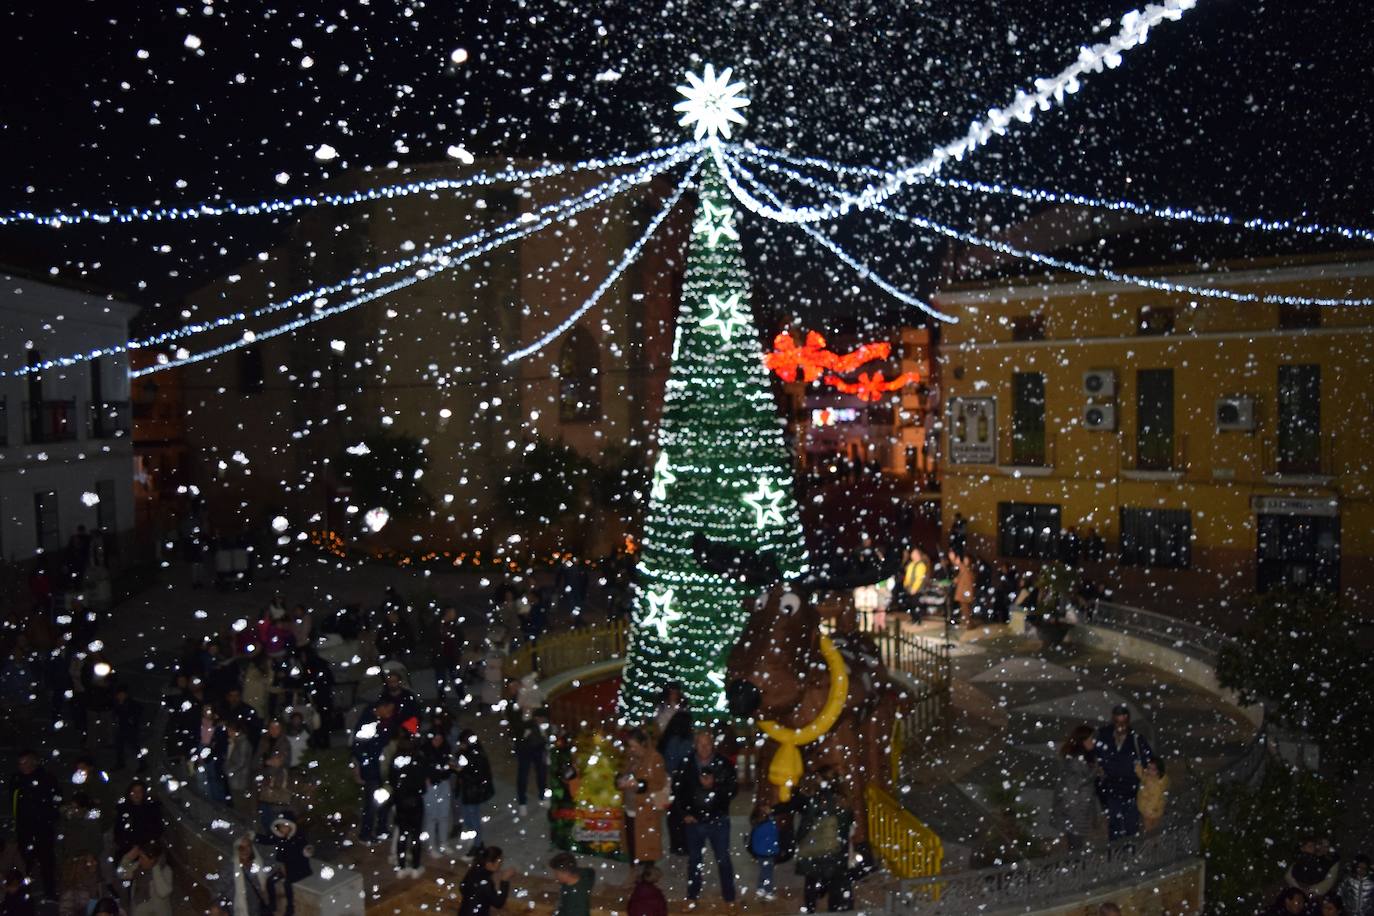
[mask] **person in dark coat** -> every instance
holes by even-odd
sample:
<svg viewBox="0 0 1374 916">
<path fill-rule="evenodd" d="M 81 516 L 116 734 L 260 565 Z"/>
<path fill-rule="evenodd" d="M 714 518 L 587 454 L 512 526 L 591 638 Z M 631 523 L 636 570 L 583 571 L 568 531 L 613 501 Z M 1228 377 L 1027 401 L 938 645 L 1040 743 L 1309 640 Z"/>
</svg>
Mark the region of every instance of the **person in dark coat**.
<svg viewBox="0 0 1374 916">
<path fill-rule="evenodd" d="M 735 900 L 735 875 L 730 853 L 730 803 L 738 791 L 735 767 L 716 751 L 714 735 L 708 729 L 696 732 L 693 753 L 674 775 L 674 798 L 680 800 L 689 859 L 688 900 L 697 900 L 702 889 L 704 866 L 704 847 L 709 842 L 718 866 L 723 898 L 727 903 Z"/>
<path fill-rule="evenodd" d="M 140 739 L 142 727 L 142 706 L 129 695 L 127 686 L 120 684 L 115 689 L 112 713 L 114 722 L 116 761 L 116 770 L 122 770 L 131 756 L 134 761 L 138 761 L 142 755 Z"/>
<path fill-rule="evenodd" d="M 256 842 L 274 847 L 276 866 L 267 886 L 270 911 L 276 913 L 278 897 L 285 897 L 284 916 L 294 916 L 294 884 L 314 873 L 309 859 L 313 854 L 313 848 L 300 831 L 292 814 L 284 813 L 273 820 L 270 833 L 255 837 Z"/>
<path fill-rule="evenodd" d="M 130 784 L 125 796 L 116 806 L 114 832 L 116 860 L 121 859 L 132 847 L 145 845 L 151 841 L 161 839 L 165 830 L 165 824 L 159 802 L 148 794 L 146 785 L 140 780 L 134 780 Z"/>
<path fill-rule="evenodd" d="M 518 809 L 521 816 L 527 815 L 528 785 L 531 774 L 535 777 L 535 785 L 538 792 L 537 800 L 544 799 L 548 786 L 548 747 L 549 721 L 547 708 L 541 706 L 529 715 L 520 718 L 516 727 L 515 742 L 515 753 L 517 764 L 517 779 L 516 788 Z"/>
<path fill-rule="evenodd" d="M 684 707 L 672 713 L 668 719 L 658 743 L 658 751 L 663 756 L 666 770 L 672 778 L 691 756 L 694 737 L 692 713 Z M 683 806 L 675 799 L 667 813 L 667 826 L 670 850 L 675 855 L 686 854 L 686 833 L 683 818 Z"/>
<path fill-rule="evenodd" d="M 352 739 L 352 765 L 355 779 L 362 786 L 362 809 L 359 828 L 361 842 L 369 845 L 386 835 L 390 809 L 389 796 L 379 793 L 383 786 L 382 757 L 391 739 L 391 732 L 386 724 L 395 715 L 395 703 L 384 698 L 375 704 L 372 710 L 359 721 Z"/>
<path fill-rule="evenodd" d="M 473 855 L 483 847 L 482 818 L 481 806 L 492 799 L 495 793 L 490 761 L 476 734 L 470 730 L 463 730 L 460 734 L 454 752 L 457 765 L 457 797 L 459 812 L 459 820 L 463 828 L 462 838 L 473 840 L 468 855 Z"/>
<path fill-rule="evenodd" d="M 1140 832 L 1141 822 L 1137 801 L 1140 780 L 1137 771 L 1155 758 L 1148 742 L 1132 729 L 1130 709 L 1123 704 L 1115 707 L 1112 712 L 1112 722 L 1101 727 L 1096 734 L 1095 753 L 1100 772 L 1097 785 L 1098 795 L 1107 813 L 1109 841 L 1125 836 L 1134 836 Z"/>
<path fill-rule="evenodd" d="M 490 916 L 491 909 L 503 909 L 510 891 L 510 880 L 514 873 L 513 869 L 503 868 L 503 854 L 500 847 L 493 846 L 480 849 L 475 856 L 472 864 L 460 883 L 461 900 L 457 916 Z"/>
<path fill-rule="evenodd" d="M 398 746 L 390 768 L 390 780 L 397 832 L 396 867 L 398 877 L 420 877 L 424 870 L 421 866 L 423 844 L 421 839 L 424 827 L 424 795 L 430 771 L 424 749 L 408 736 L 404 736 Z"/>
<path fill-rule="evenodd" d="M 852 811 L 836 792 L 837 773 L 827 766 L 817 774 L 811 791 L 801 795 L 793 806 L 801 812 L 796 834 L 795 868 L 804 881 L 804 912 L 815 912 L 821 896 L 827 897 L 829 910 L 833 912 L 852 909 L 852 883 L 849 866 L 849 840 L 853 822 Z"/>
<path fill-rule="evenodd" d="M 36 868 L 41 871 L 44 896 L 48 899 L 57 900 L 56 850 L 58 821 L 60 816 L 61 793 L 57 782 L 40 764 L 38 756 L 34 751 L 26 750 L 19 755 L 18 772 L 11 778 L 9 796 L 10 808 L 14 815 L 15 835 L 26 871 L 32 876 Z"/>
</svg>

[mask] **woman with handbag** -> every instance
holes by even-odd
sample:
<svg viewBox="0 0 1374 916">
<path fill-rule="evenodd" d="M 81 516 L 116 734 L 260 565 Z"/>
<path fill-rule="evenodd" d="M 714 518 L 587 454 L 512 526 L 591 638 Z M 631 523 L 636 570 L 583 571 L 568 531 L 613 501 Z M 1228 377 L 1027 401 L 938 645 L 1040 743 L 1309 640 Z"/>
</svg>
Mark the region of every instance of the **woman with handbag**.
<svg viewBox="0 0 1374 916">
<path fill-rule="evenodd" d="M 663 815 L 670 802 L 667 773 L 663 758 L 652 745 L 647 734 L 642 729 L 633 729 L 627 737 L 624 770 L 617 783 L 622 792 L 625 821 L 625 846 L 630 864 L 656 862 L 663 857 L 662 839 Z"/>
</svg>

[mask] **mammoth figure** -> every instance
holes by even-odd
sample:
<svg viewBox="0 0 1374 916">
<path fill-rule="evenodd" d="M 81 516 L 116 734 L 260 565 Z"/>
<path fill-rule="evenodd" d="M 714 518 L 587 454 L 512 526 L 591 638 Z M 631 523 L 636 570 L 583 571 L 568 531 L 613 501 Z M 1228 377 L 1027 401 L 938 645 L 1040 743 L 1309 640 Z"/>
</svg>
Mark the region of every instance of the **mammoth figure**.
<svg viewBox="0 0 1374 916">
<path fill-rule="evenodd" d="M 872 639 L 857 633 L 822 636 L 820 618 L 807 589 L 841 587 L 842 583 L 813 581 L 797 586 L 781 584 L 771 562 L 700 541 L 694 546 L 703 565 L 767 587 L 727 661 L 726 696 L 732 714 L 756 717 L 770 737 L 783 737 L 785 744 L 767 740 L 762 752 L 758 784 L 755 803 L 785 801 L 801 775 L 829 766 L 841 774 L 845 795 L 854 815 L 856 847 L 867 842 L 866 787 L 871 782 L 887 782 L 887 758 L 897 707 L 896 692 Z M 786 742 L 804 740 L 795 751 Z M 791 762 L 776 759 L 779 755 L 794 757 Z"/>
</svg>

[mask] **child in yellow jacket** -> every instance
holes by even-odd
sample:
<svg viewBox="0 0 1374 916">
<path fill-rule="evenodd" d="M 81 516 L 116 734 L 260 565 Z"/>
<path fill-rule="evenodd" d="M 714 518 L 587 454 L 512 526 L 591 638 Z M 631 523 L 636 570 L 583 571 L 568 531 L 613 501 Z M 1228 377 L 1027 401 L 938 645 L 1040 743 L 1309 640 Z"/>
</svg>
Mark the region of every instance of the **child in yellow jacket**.
<svg viewBox="0 0 1374 916">
<path fill-rule="evenodd" d="M 1153 758 L 1140 772 L 1140 785 L 1137 795 L 1137 806 L 1142 818 L 1144 832 L 1152 831 L 1162 818 L 1166 804 L 1169 780 L 1164 771 L 1164 763 Z"/>
</svg>

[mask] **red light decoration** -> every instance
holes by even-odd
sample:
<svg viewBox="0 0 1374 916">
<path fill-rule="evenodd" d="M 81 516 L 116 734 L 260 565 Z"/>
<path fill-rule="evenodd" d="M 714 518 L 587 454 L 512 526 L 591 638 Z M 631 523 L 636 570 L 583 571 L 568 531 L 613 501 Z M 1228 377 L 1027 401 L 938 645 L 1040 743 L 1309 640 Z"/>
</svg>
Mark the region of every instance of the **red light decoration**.
<svg viewBox="0 0 1374 916">
<path fill-rule="evenodd" d="M 854 372 L 869 362 L 889 358 L 892 346 L 888 342 L 866 343 L 847 353 L 836 353 L 828 349 L 824 336 L 814 331 L 808 331 L 801 346 L 797 345 L 790 333 L 782 332 L 775 337 L 773 350 L 764 356 L 765 366 L 787 382 L 796 382 L 800 373 L 801 380 L 808 384 L 819 380 L 842 393 L 854 394 L 864 401 L 878 401 L 886 394 L 919 381 L 919 372 L 904 372 L 889 381 L 880 370 L 870 373 L 860 373 L 856 381 L 845 380 L 842 375 Z"/>
<path fill-rule="evenodd" d="M 919 380 L 919 372 L 905 372 L 890 380 L 886 379 L 881 370 L 871 373 L 860 373 L 857 382 L 850 382 L 833 375 L 826 375 L 824 382 L 842 393 L 857 395 L 863 401 L 875 402 L 881 400 L 886 393 L 898 390 Z"/>
</svg>

